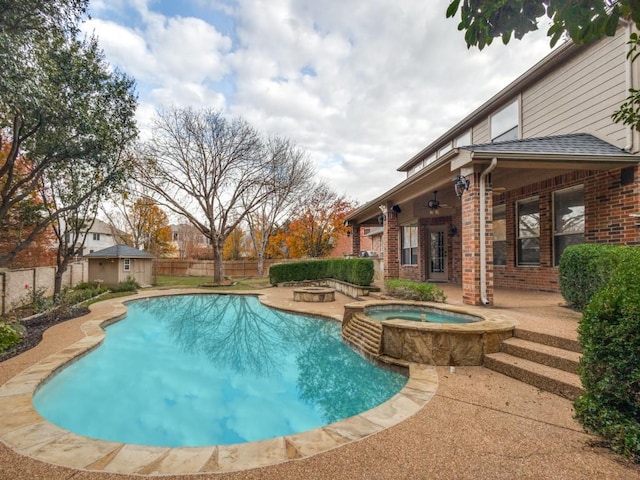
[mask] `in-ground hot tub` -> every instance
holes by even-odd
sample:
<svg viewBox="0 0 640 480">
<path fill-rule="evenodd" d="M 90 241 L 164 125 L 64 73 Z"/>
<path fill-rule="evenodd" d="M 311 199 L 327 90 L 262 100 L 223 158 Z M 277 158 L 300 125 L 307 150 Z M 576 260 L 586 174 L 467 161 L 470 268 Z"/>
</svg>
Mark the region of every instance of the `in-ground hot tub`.
<svg viewBox="0 0 640 480">
<path fill-rule="evenodd" d="M 346 305 L 342 327 L 342 335 L 344 340 L 358 350 L 366 354 L 383 361 L 402 365 L 408 362 L 436 365 L 481 365 L 485 354 L 499 352 L 501 341 L 512 336 L 516 322 L 500 313 L 479 307 L 453 306 L 442 304 L 394 300 L 388 301 L 374 301 L 356 302 Z"/>
</svg>

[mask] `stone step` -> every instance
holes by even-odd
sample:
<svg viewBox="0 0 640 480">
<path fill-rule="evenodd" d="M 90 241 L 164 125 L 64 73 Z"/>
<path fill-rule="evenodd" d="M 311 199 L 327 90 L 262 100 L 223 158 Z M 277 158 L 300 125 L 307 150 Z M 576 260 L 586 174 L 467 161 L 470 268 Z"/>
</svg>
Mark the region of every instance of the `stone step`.
<svg viewBox="0 0 640 480">
<path fill-rule="evenodd" d="M 485 355 L 484 360 L 484 366 L 493 370 L 524 382 L 546 391 L 574 400 L 584 392 L 578 375 L 561 370 L 525 359 L 513 356 L 503 352 L 496 353 Z"/>
<path fill-rule="evenodd" d="M 343 325 L 342 336 L 345 341 L 356 348 L 374 356 L 378 356 L 381 352 L 381 341 L 382 329 L 377 329 L 375 325 L 370 325 L 370 322 L 362 321 L 356 317 L 352 317 L 347 324 Z"/>
<path fill-rule="evenodd" d="M 563 337 L 555 335 L 529 330 L 518 327 L 514 331 L 514 336 L 525 340 L 571 351 L 581 353 L 581 346 L 577 339 Z"/>
<path fill-rule="evenodd" d="M 519 338 L 513 337 L 503 341 L 501 350 L 505 353 L 532 361 L 558 369 L 571 373 L 577 374 L 579 361 L 581 355 L 576 352 L 526 340 Z"/>
</svg>

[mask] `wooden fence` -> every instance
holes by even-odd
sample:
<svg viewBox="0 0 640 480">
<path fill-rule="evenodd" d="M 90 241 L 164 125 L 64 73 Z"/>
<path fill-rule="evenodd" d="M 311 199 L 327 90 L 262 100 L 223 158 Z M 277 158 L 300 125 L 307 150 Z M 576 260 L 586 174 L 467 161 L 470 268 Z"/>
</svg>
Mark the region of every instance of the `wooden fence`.
<svg viewBox="0 0 640 480">
<path fill-rule="evenodd" d="M 186 260 L 164 259 L 158 259 L 154 261 L 154 275 L 187 276 L 212 277 L 214 272 L 213 266 L 214 262 L 210 260 Z M 225 276 L 229 278 L 253 278 L 258 277 L 258 260 L 240 260 L 238 261 L 224 261 Z M 280 259 L 276 260 L 264 260 L 264 277 L 268 276 L 269 267 L 274 264 L 279 263 L 299 261 L 299 259 L 293 260 L 287 260 Z"/>
</svg>

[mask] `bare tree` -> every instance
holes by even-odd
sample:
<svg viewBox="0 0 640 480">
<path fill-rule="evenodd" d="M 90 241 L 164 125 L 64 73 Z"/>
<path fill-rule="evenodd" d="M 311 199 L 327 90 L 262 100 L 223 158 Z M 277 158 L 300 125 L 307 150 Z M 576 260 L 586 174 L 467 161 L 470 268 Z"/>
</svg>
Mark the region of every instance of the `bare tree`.
<svg viewBox="0 0 640 480">
<path fill-rule="evenodd" d="M 218 283 L 224 280 L 224 269 L 222 254 L 224 241 L 246 216 L 271 195 L 277 186 L 276 175 L 267 159 L 266 150 L 260 134 L 243 119 L 226 119 L 220 111 L 173 107 L 158 112 L 152 125 L 151 139 L 141 147 L 137 177 L 142 184 L 154 192 L 160 203 L 172 211 L 184 217 L 209 239 L 213 249 L 214 265 L 214 282 Z"/>
<path fill-rule="evenodd" d="M 248 215 L 246 220 L 249 227 L 249 233 L 258 261 L 258 275 L 262 276 L 264 272 L 264 258 L 271 234 L 275 227 L 291 214 L 293 209 L 310 185 L 314 172 L 312 165 L 304 151 L 296 147 L 290 140 L 279 137 L 271 137 L 267 142 L 266 147 L 272 167 L 275 173 L 275 184 L 271 194 Z"/>
</svg>

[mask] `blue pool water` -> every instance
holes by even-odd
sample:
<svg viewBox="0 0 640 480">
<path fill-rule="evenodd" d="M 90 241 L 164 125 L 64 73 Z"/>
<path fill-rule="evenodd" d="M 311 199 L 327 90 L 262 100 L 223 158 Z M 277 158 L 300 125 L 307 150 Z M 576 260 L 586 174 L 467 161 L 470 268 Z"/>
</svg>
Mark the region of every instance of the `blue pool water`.
<svg viewBox="0 0 640 480">
<path fill-rule="evenodd" d="M 381 308 L 377 309 L 374 307 L 366 310 L 366 316 L 374 320 L 386 320 L 397 319 L 421 322 L 440 323 L 472 323 L 474 320 L 467 318 L 446 313 L 447 312 L 440 313 L 428 310 L 403 308 L 389 309 Z"/>
<path fill-rule="evenodd" d="M 282 312 L 263 307 L 255 297 L 228 295 L 192 295 L 157 298 L 129 303 L 127 318 L 109 327 L 103 345 L 59 373 L 37 391 L 33 401 L 36 410 L 49 421 L 73 432 L 90 437 L 128 443 L 170 447 L 218 445 L 255 441 L 308 430 L 352 416 L 386 401 L 405 385 L 407 378 L 371 365 L 341 342 L 339 324 L 332 322 Z"/>
</svg>

